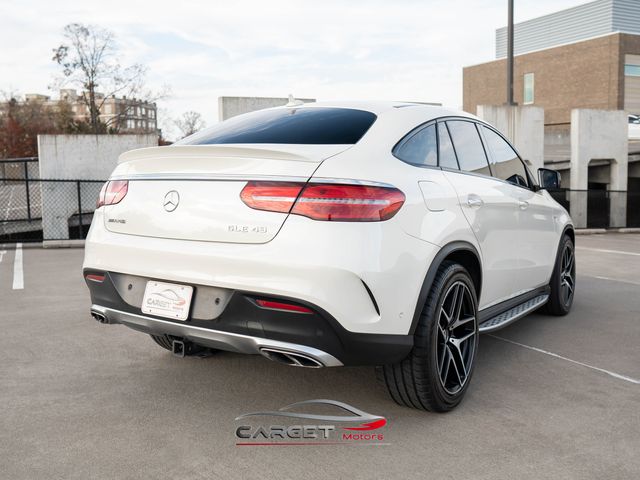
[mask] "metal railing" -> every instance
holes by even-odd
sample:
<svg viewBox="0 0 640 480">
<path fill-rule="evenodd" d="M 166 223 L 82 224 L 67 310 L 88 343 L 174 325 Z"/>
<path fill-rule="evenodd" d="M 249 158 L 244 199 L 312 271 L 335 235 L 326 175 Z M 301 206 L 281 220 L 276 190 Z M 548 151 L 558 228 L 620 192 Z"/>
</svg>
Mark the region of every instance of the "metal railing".
<svg viewBox="0 0 640 480">
<path fill-rule="evenodd" d="M 640 191 L 618 191 L 594 189 L 586 190 L 557 189 L 548 191 L 552 197 L 566 209 L 580 227 L 595 228 L 640 227 Z M 580 225 L 578 219 L 586 214 L 586 225 Z"/>
<path fill-rule="evenodd" d="M 39 178 L 38 159 L 32 158 L 0 160 L 0 241 L 33 241 L 67 239 L 82 239 L 86 237 L 100 189 L 105 180 L 44 179 Z"/>
</svg>

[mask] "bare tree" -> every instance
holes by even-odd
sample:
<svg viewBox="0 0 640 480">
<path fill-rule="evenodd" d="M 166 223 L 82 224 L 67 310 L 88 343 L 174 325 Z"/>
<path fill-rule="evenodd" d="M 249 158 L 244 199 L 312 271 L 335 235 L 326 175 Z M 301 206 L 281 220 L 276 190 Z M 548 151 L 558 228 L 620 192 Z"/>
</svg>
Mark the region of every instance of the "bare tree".
<svg viewBox="0 0 640 480">
<path fill-rule="evenodd" d="M 174 120 L 174 124 L 180 131 L 183 138 L 197 132 L 206 126 L 206 124 L 202 118 L 201 114 L 197 112 L 193 111 L 187 111 L 180 117 Z"/>
<path fill-rule="evenodd" d="M 89 112 L 89 121 L 93 133 L 102 133 L 109 128 L 117 130 L 118 119 L 129 114 L 130 106 L 118 112 L 106 122 L 100 122 L 101 110 L 106 100 L 112 96 L 140 97 L 143 101 L 152 102 L 166 95 L 166 91 L 153 97 L 150 92 L 143 92 L 146 70 L 143 65 L 136 64 L 123 68 L 118 61 L 116 44 L 114 34 L 108 30 L 95 26 L 72 23 L 64 27 L 64 43 L 53 50 L 54 54 L 52 60 L 62 67 L 62 76 L 57 82 L 61 85 L 71 85 L 84 91 L 81 97 Z"/>
</svg>

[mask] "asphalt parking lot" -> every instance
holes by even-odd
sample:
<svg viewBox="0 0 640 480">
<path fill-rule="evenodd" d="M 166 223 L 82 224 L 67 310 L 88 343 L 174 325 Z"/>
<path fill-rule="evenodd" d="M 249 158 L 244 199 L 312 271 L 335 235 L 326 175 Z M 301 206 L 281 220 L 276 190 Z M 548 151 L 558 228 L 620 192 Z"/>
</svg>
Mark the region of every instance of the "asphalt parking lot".
<svg viewBox="0 0 640 480">
<path fill-rule="evenodd" d="M 578 284 L 574 307 L 568 317 L 556 318 L 534 314 L 493 335 L 481 337 L 478 362 L 470 390 L 462 406 L 448 414 L 429 414 L 393 404 L 369 368 L 297 369 L 270 362 L 261 357 L 223 353 L 205 358 L 176 358 L 142 334 L 120 326 L 101 325 L 89 317 L 89 296 L 81 275 L 83 249 L 0 249 L 0 323 L 2 330 L 0 364 L 0 477 L 15 479 L 58 478 L 354 478 L 639 478 L 640 466 L 640 234 L 609 234 L 577 237 Z M 274 410 L 293 402 L 319 398 L 343 401 L 388 419 L 384 445 L 337 445 L 281 447 L 236 447 L 234 418 L 249 411 Z"/>
</svg>

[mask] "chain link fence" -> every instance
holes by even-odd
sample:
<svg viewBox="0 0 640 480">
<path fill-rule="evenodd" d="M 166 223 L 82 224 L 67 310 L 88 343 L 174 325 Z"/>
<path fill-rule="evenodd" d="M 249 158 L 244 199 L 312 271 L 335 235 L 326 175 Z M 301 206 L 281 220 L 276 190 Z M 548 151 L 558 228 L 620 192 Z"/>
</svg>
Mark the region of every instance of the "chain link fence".
<svg viewBox="0 0 640 480">
<path fill-rule="evenodd" d="M 71 239 L 84 239 L 90 226 L 99 192 L 104 182 L 103 180 L 55 180 L 39 178 L 37 158 L 0 160 L 0 241 L 33 241 Z"/>
</svg>

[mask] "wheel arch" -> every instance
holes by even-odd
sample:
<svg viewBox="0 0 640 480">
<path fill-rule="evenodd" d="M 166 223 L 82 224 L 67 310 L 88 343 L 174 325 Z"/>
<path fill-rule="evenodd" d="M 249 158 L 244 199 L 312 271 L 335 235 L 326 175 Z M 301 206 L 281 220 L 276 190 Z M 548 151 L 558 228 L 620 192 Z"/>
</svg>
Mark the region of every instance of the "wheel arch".
<svg viewBox="0 0 640 480">
<path fill-rule="evenodd" d="M 456 241 L 446 245 L 439 250 L 430 265 L 422 285 L 418 298 L 410 329 L 408 334 L 413 335 L 417 326 L 419 318 L 433 283 L 438 270 L 444 261 L 451 260 L 460 264 L 467 269 L 472 278 L 478 299 L 480 298 L 482 283 L 482 266 L 479 253 L 475 247 L 470 243 L 463 241 Z"/>
<path fill-rule="evenodd" d="M 573 225 L 569 224 L 564 227 L 561 237 L 561 239 L 566 235 L 568 235 L 574 244 L 575 246 L 575 233 Z"/>
</svg>

